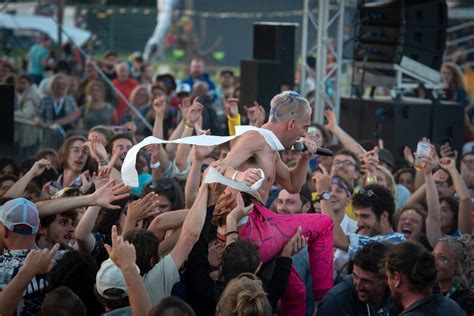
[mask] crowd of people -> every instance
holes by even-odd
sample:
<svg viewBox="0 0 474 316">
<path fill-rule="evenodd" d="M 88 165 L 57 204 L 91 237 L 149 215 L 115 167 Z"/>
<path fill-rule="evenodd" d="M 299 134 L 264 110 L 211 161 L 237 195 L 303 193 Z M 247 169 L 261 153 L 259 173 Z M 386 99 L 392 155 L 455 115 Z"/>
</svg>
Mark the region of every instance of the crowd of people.
<svg viewBox="0 0 474 316">
<path fill-rule="evenodd" d="M 106 53 L 103 60 L 85 61 L 83 69 L 72 59 L 57 61 L 52 68 L 47 53 L 52 41 L 45 38 L 31 49 L 28 66 L 23 73 L 5 61 L 1 66 L 0 81 L 15 86 L 15 117 L 29 120 L 39 127 L 54 130 L 63 140 L 59 148 L 38 148 L 26 133 L 21 156 L 0 158 L 0 315 L 474 315 L 474 141 L 469 106 L 466 105 L 466 140 L 461 152 L 456 151 L 451 142 L 429 145 L 429 154 L 423 155 L 414 148 L 404 148 L 404 162 L 395 161 L 393 153 L 383 147 L 383 141 L 360 143 L 338 125 L 336 112 L 325 108 L 325 125 L 312 123 L 310 103 L 296 91 L 284 91 L 274 96 L 267 108 L 257 103 L 239 106 L 239 78 L 229 69 L 218 74 L 219 82 L 215 83 L 205 69 L 204 60 L 192 59 L 188 78 L 177 81 L 172 74 L 155 75 L 153 66 L 136 56 L 131 61 L 120 61 L 115 52 Z M 169 142 L 149 144 L 138 151 L 135 165 L 130 169 L 128 152 L 149 135 Z M 442 74 L 458 83 L 448 96 L 460 102 L 467 99 L 457 87 L 461 84 L 452 78 L 457 69 L 444 66 Z M 212 147 L 201 142 L 207 135 L 235 137 Z M 138 186 L 129 186 L 121 175 L 136 170 Z M 315 155 L 317 147 L 331 149 L 333 156 Z M 301 142 L 305 150 L 295 150 L 294 143 Z M 185 138 L 199 140 L 198 142 L 180 141 Z"/>
</svg>

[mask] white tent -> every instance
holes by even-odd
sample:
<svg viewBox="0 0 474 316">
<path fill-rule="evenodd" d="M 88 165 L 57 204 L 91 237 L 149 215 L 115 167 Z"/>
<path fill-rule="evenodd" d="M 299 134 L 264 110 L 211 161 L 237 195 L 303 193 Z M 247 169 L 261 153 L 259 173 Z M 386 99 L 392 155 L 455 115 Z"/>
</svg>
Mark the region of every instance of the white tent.
<svg viewBox="0 0 474 316">
<path fill-rule="evenodd" d="M 0 13 L 0 28 L 4 28 L 16 30 L 33 30 L 41 32 L 47 35 L 51 38 L 52 41 L 57 42 L 58 38 L 57 24 L 54 19 L 50 17 L 30 15 L 15 15 L 3 13 Z M 86 43 L 90 38 L 92 34 L 88 31 L 77 27 L 63 25 L 63 33 L 62 37 L 64 43 L 68 42 L 70 38 L 74 44 L 79 47 Z"/>
</svg>

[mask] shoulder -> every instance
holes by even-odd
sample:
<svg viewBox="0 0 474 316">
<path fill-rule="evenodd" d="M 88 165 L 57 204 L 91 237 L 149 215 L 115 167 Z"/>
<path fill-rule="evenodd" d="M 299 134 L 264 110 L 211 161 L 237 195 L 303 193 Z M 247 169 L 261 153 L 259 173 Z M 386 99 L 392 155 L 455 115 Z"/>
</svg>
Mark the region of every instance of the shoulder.
<svg viewBox="0 0 474 316">
<path fill-rule="evenodd" d="M 354 312 L 358 310 L 357 302 L 354 298 L 354 293 L 352 283 L 352 276 L 346 276 L 343 280 L 332 288 L 325 296 L 321 302 L 318 311 L 318 315 L 330 315 L 329 311 L 330 312 L 334 312 L 339 311 L 339 313 L 343 311 L 350 311 Z"/>
</svg>

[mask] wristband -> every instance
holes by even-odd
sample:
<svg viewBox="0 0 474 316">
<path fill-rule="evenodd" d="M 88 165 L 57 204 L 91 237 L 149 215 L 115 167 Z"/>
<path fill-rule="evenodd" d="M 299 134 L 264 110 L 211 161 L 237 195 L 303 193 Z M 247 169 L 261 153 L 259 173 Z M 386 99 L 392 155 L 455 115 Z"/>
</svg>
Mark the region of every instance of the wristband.
<svg viewBox="0 0 474 316">
<path fill-rule="evenodd" d="M 225 234 L 225 236 L 232 235 L 230 234 L 235 234 L 239 235 L 239 232 L 235 230 L 231 231 L 230 231 Z"/>
<path fill-rule="evenodd" d="M 235 179 L 236 177 L 240 172 L 241 171 L 236 171 L 232 177 L 231 179 L 234 181 L 237 181 Z"/>
<path fill-rule="evenodd" d="M 161 164 L 160 161 L 158 161 L 154 163 L 150 163 L 150 168 L 155 169 L 159 167 L 160 167 Z"/>
<path fill-rule="evenodd" d="M 366 180 L 368 184 L 377 183 L 377 177 L 375 176 L 371 176 L 367 177 L 367 180 Z"/>
<path fill-rule="evenodd" d="M 194 129 L 194 127 L 190 125 L 189 126 L 186 122 L 185 124 L 185 128 L 190 129 Z"/>
</svg>

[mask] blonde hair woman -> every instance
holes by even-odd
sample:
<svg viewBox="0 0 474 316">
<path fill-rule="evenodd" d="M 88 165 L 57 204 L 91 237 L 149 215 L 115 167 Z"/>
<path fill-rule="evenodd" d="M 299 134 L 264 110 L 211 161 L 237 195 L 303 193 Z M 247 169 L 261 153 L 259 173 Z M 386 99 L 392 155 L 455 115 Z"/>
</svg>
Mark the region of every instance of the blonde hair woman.
<svg viewBox="0 0 474 316">
<path fill-rule="evenodd" d="M 93 80 L 87 85 L 85 90 L 86 96 L 86 103 L 80 108 L 82 117 L 83 127 L 88 130 L 96 126 L 101 125 L 113 125 L 113 114 L 114 110 L 111 104 L 107 103 L 104 99 L 105 93 L 105 86 L 101 81 L 97 80 Z"/>
<path fill-rule="evenodd" d="M 271 307 L 261 282 L 254 274 L 247 273 L 243 273 L 229 282 L 224 291 L 216 307 L 216 315 L 221 316 L 268 316 L 272 315 Z"/>
</svg>

